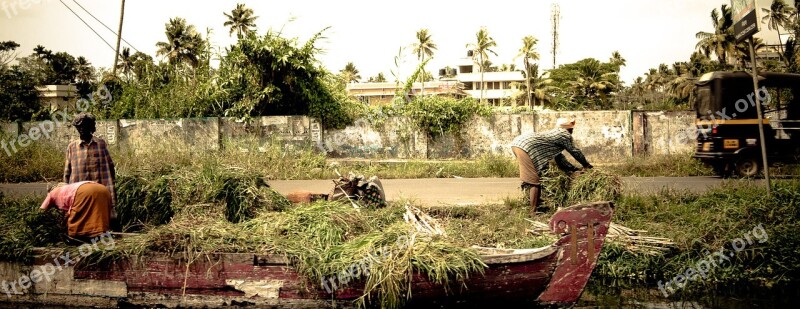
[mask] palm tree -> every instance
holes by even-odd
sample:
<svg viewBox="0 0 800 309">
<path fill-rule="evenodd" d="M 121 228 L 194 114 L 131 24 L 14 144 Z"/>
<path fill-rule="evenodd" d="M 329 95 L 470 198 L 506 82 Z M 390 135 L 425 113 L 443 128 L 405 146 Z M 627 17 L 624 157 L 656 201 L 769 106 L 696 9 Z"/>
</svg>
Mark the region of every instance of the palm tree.
<svg viewBox="0 0 800 309">
<path fill-rule="evenodd" d="M 120 55 L 118 62 L 116 66 L 124 75 L 128 76 L 132 70 L 134 65 L 134 60 L 135 60 L 132 56 L 130 52 L 130 48 L 124 47 Z"/>
<path fill-rule="evenodd" d="M 714 33 L 706 32 L 697 32 L 696 37 L 700 40 L 696 45 L 696 49 L 700 51 L 707 57 L 713 53 L 722 65 L 727 65 L 727 58 L 728 54 L 733 53 L 735 48 L 735 38 L 733 32 L 733 23 L 731 10 L 728 6 L 723 4 L 720 11 L 713 9 L 711 13 L 712 22 L 714 29 Z"/>
<path fill-rule="evenodd" d="M 348 62 L 345 67 L 344 69 L 340 70 L 340 74 L 341 74 L 346 83 L 354 82 L 357 83 L 361 78 L 359 70 L 357 69 L 353 63 L 354 62 Z"/>
<path fill-rule="evenodd" d="M 192 67 L 197 67 L 199 60 L 198 58 L 204 47 L 204 42 L 201 36 L 195 29 L 194 25 L 188 25 L 183 18 L 176 17 L 171 19 L 166 25 L 165 33 L 168 41 L 155 43 L 158 48 L 157 55 L 162 55 L 167 57 L 170 64 L 176 65 L 188 61 Z"/>
<path fill-rule="evenodd" d="M 780 54 L 782 58 L 784 53 L 783 44 L 781 37 L 780 28 L 790 23 L 790 18 L 794 13 L 794 9 L 786 4 L 783 0 L 773 0 L 773 1 L 769 9 L 765 8 L 761 8 L 764 15 L 762 18 L 762 23 L 766 23 L 768 25 L 768 29 L 772 30 L 776 30 L 778 34 Z"/>
<path fill-rule="evenodd" d="M 539 60 L 540 56 L 536 50 L 536 45 L 539 41 L 535 37 L 530 35 L 523 38 L 523 45 L 520 49 L 517 56 L 523 58 L 523 63 L 526 82 L 527 92 L 526 90 L 527 104 L 533 108 L 531 94 L 532 90 L 531 85 L 531 67 L 530 60 Z"/>
<path fill-rule="evenodd" d="M 87 59 L 80 55 L 77 59 L 76 67 L 77 73 L 75 79 L 79 82 L 87 83 L 93 81 L 95 73 L 95 69 Z"/>
<path fill-rule="evenodd" d="M 425 56 L 432 57 L 434 52 L 437 48 L 436 44 L 432 41 L 431 36 L 428 32 L 428 29 L 420 29 L 416 34 L 417 40 L 414 44 L 414 52 L 420 60 L 420 66 L 425 62 Z M 424 95 L 424 74 L 421 74 L 420 78 L 422 83 L 422 89 L 421 94 Z"/>
<path fill-rule="evenodd" d="M 619 72 L 620 67 L 625 66 L 626 64 L 626 59 L 623 58 L 619 52 L 620 51 L 614 51 L 609 61 L 611 64 L 617 67 L 617 71 Z"/>
<path fill-rule="evenodd" d="M 381 72 L 380 72 L 374 77 L 370 77 L 368 81 L 368 82 L 383 83 L 387 81 L 383 73 Z"/>
<path fill-rule="evenodd" d="M 467 48 L 470 48 L 473 52 L 473 56 L 479 65 L 481 73 L 480 103 L 484 103 L 483 99 L 485 90 L 484 75 L 486 60 L 488 60 L 488 53 L 492 53 L 496 56 L 498 54 L 491 49 L 496 46 L 496 41 L 491 37 L 490 37 L 486 28 L 482 27 L 476 34 L 476 42 L 467 44 Z"/>
<path fill-rule="evenodd" d="M 244 4 L 237 4 L 236 8 L 232 10 L 230 14 L 226 13 L 222 13 L 229 19 L 223 25 L 230 28 L 229 35 L 231 35 L 235 32 L 237 33 L 237 37 L 240 39 L 246 34 L 250 33 L 255 26 L 255 21 L 259 16 L 253 16 L 254 12 L 251 8 L 246 8 Z"/>
<path fill-rule="evenodd" d="M 549 94 L 558 89 L 557 87 L 550 85 L 554 80 L 547 78 L 546 73 L 539 75 L 539 65 L 535 63 L 530 65 L 530 77 L 529 81 L 533 88 L 528 91 L 532 96 L 532 106 L 536 106 L 538 102 L 543 108 L 546 103 L 552 102 L 552 96 Z"/>
</svg>

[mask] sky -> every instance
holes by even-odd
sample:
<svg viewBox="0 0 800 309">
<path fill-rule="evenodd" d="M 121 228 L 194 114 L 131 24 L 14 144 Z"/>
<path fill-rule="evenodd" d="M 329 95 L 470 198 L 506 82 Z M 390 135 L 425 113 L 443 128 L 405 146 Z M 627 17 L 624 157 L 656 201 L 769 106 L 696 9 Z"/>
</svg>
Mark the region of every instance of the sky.
<svg viewBox="0 0 800 309">
<path fill-rule="evenodd" d="M 165 40 L 164 27 L 170 18 L 183 17 L 205 35 L 207 29 L 211 30 L 211 44 L 221 51 L 236 41 L 223 25 L 226 19 L 222 12 L 229 12 L 240 2 L 255 11 L 257 28 L 260 33 L 273 29 L 303 42 L 324 28 L 329 27 L 318 44 L 325 52 L 317 57 L 328 70 L 338 72 L 349 62 L 354 62 L 364 80 L 381 72 L 392 81 L 394 73 L 404 80 L 419 60 L 411 52 L 417 30 L 427 28 L 438 48 L 426 69 L 434 74 L 441 68 L 459 63 L 466 54 L 466 44 L 474 41 L 476 32 L 483 26 L 498 43 L 490 60 L 496 65 L 515 63 L 521 68 L 522 59 L 515 59 L 524 36 L 531 35 L 539 39 L 540 68 L 552 69 L 551 7 L 555 2 L 560 8 L 559 46 L 556 59 L 558 64 L 572 63 L 585 58 L 607 61 L 614 51 L 619 51 L 628 64 L 619 73 L 626 84 L 659 64 L 688 60 L 697 42 L 695 34 L 700 31 L 713 32 L 710 15 L 712 9 L 731 2 L 727 0 L 602 0 L 530 0 L 456 1 L 406 0 L 402 1 L 366 0 L 312 1 L 308 0 L 254 1 L 126 0 L 122 37 L 130 44 L 121 44 L 155 56 L 156 42 Z M 104 0 L 0 0 L 0 41 L 12 40 L 22 45 L 17 49 L 19 57 L 30 55 L 37 44 L 55 52 L 64 51 L 74 56 L 84 56 L 96 67 L 112 67 L 114 51 L 66 7 L 71 8 L 113 47 L 117 36 L 80 8 L 79 4 L 115 32 L 119 24 L 120 1 Z M 769 44 L 777 43 L 777 33 L 762 25 L 759 35 Z M 757 0 L 758 9 L 769 6 L 772 0 Z M 399 68 L 394 62 L 401 55 Z"/>
</svg>

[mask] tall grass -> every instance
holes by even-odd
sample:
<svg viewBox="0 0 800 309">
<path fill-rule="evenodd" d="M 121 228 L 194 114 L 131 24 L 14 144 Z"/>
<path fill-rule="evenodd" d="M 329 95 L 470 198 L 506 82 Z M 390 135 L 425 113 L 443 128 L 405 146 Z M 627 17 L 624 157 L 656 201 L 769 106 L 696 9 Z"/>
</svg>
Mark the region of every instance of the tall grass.
<svg viewBox="0 0 800 309">
<path fill-rule="evenodd" d="M 698 160 L 692 158 L 690 154 L 684 155 L 667 155 L 634 157 L 619 165 L 611 166 L 604 168 L 611 172 L 623 176 L 653 177 L 662 176 L 677 177 L 700 176 L 712 176 L 714 174 L 710 167 L 706 166 Z"/>
<path fill-rule="evenodd" d="M 730 258 L 730 262 L 714 268 L 705 279 L 692 282 L 681 293 L 690 293 L 700 291 L 690 287 L 716 287 L 740 284 L 753 284 L 767 287 L 795 282 L 800 278 L 800 235 L 796 232 L 800 227 L 800 181 L 779 181 L 775 183 L 771 197 L 767 197 L 765 189 L 750 182 L 729 181 L 721 187 L 704 194 L 666 191 L 652 196 L 625 196 L 618 202 L 614 220 L 618 223 L 634 229 L 648 230 L 650 236 L 666 237 L 674 240 L 676 246 L 672 252 L 659 256 L 637 255 L 620 246 L 610 245 L 602 252 L 600 262 L 596 271 L 601 276 L 653 283 L 659 280 L 666 282 L 721 248 L 734 253 L 731 242 L 751 231 L 761 223 L 768 234 L 768 241 L 761 243 L 755 242 Z"/>
<path fill-rule="evenodd" d="M 0 149 L 0 182 L 31 182 L 54 181 L 60 180 L 63 176 L 65 158 L 64 149 L 60 149 L 49 143 L 43 142 L 33 142 L 27 146 L 23 147 L 17 144 L 15 145 L 16 153 L 9 146 L 8 153 Z"/>
</svg>

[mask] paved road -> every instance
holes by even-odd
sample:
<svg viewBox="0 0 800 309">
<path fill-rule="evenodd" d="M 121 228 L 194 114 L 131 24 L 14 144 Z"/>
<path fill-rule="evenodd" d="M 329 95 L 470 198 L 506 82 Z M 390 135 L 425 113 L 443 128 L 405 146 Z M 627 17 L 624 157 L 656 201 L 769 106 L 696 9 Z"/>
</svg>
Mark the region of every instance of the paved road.
<svg viewBox="0 0 800 309">
<path fill-rule="evenodd" d="M 502 203 L 506 197 L 516 197 L 519 193 L 519 180 L 515 178 L 429 178 L 425 179 L 390 179 L 382 180 L 389 200 L 415 200 L 426 205 L 447 204 L 458 204 L 465 205 L 495 203 Z M 684 190 L 691 192 L 702 192 L 710 188 L 720 185 L 723 181 L 714 177 L 623 177 L 623 190 L 628 193 L 650 194 L 658 192 L 663 189 Z M 332 180 L 277 180 L 269 182 L 271 186 L 279 192 L 285 194 L 297 190 L 306 190 L 314 192 L 328 192 L 332 187 Z M 10 196 L 28 195 L 33 194 L 43 197 L 46 190 L 46 183 L 30 183 L 28 184 L 0 184 L 0 190 Z"/>
</svg>

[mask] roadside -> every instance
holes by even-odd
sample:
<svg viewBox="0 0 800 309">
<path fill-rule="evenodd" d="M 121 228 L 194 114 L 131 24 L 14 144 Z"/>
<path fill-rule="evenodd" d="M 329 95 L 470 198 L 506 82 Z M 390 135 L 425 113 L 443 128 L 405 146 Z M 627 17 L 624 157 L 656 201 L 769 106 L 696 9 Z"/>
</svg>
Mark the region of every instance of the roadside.
<svg viewBox="0 0 800 309">
<path fill-rule="evenodd" d="M 423 178 L 421 179 L 386 179 L 382 180 L 389 201 L 411 200 L 423 205 L 471 205 L 502 204 L 508 198 L 516 198 L 520 195 L 518 178 Z M 723 183 L 722 179 L 714 177 L 622 177 L 623 194 L 640 195 L 656 194 L 664 190 L 695 193 L 702 193 Z M 333 186 L 332 180 L 273 180 L 268 182 L 274 190 L 284 195 L 296 190 L 305 190 L 315 192 L 329 192 Z M 9 196 L 18 196 L 31 195 L 44 196 L 48 183 L 32 183 L 10 184 L 0 184 L 0 191 Z M 731 182 L 744 182 L 748 180 L 727 180 Z"/>
</svg>

